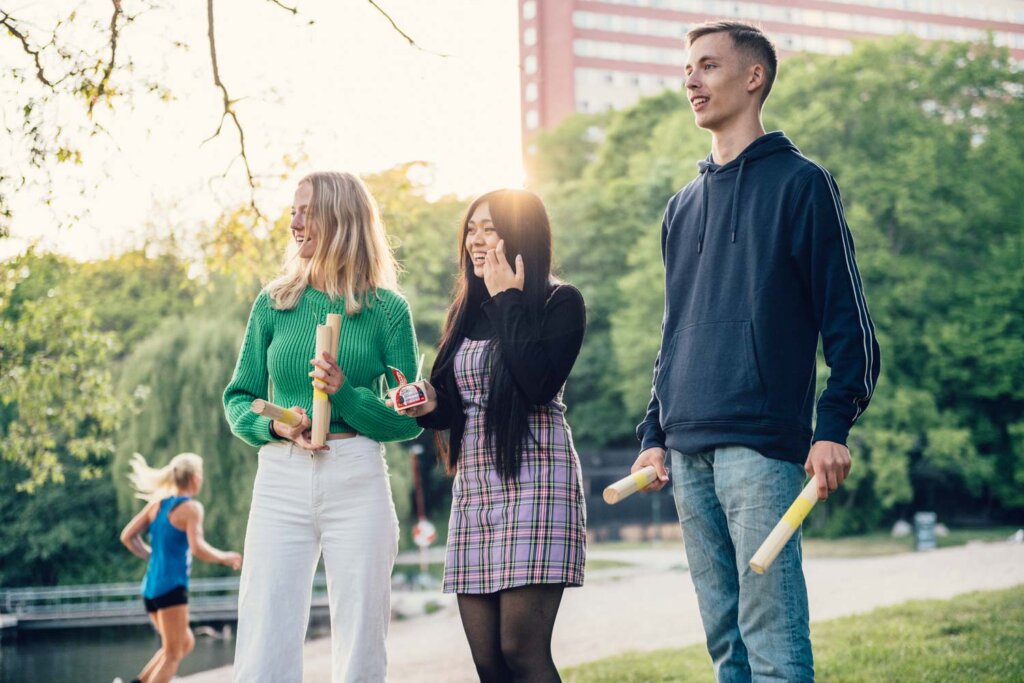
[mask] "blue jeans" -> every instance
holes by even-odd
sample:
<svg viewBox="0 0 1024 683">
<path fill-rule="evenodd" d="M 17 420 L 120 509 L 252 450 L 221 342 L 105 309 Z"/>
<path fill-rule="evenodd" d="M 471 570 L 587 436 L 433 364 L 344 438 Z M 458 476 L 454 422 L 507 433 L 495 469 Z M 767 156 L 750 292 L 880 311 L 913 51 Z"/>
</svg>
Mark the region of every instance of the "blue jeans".
<svg viewBox="0 0 1024 683">
<path fill-rule="evenodd" d="M 747 563 L 800 492 L 806 474 L 799 464 L 770 459 L 747 447 L 728 446 L 697 454 L 684 454 L 670 449 L 673 493 L 682 526 L 689 568 L 696 591 L 708 648 L 719 683 L 762 681 L 814 681 L 806 585 L 803 577 L 799 529 L 764 575 L 753 573 Z"/>
</svg>

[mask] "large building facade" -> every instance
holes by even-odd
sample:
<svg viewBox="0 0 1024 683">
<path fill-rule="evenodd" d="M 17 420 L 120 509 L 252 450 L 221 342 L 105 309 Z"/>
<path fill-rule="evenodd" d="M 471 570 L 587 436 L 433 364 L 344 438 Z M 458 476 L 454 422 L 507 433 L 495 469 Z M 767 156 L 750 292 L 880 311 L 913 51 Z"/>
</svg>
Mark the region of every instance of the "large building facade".
<svg viewBox="0 0 1024 683">
<path fill-rule="evenodd" d="M 1024 0 L 519 0 L 522 124 L 524 147 L 529 153 L 535 132 L 552 127 L 574 112 L 590 113 L 629 106 L 642 97 L 683 86 L 685 57 L 684 36 L 691 26 L 709 20 L 732 19 L 756 23 L 773 37 L 782 58 L 800 51 L 843 55 L 851 50 L 854 39 L 909 34 L 932 40 L 984 40 L 991 33 L 996 44 L 1007 47 L 1015 58 L 1024 62 Z"/>
</svg>

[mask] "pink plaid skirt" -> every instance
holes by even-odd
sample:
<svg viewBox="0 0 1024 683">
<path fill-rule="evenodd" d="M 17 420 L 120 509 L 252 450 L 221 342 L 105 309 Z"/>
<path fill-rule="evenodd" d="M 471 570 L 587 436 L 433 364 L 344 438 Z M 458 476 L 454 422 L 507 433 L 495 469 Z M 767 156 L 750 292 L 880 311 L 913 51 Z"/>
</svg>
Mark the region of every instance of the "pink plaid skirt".
<svg viewBox="0 0 1024 683">
<path fill-rule="evenodd" d="M 490 377 L 487 368 L 488 340 L 465 340 L 456 355 L 454 369 L 466 417 L 466 426 L 453 488 L 453 500 L 449 527 L 443 590 L 450 593 L 483 594 L 531 584 L 562 584 L 575 587 L 583 584 L 586 546 L 586 516 L 580 466 L 565 417 L 561 391 L 548 405 L 534 407 L 529 416 L 530 436 L 524 450 L 518 480 L 503 482 L 493 465 L 494 455 L 484 436 L 484 420 Z"/>
</svg>

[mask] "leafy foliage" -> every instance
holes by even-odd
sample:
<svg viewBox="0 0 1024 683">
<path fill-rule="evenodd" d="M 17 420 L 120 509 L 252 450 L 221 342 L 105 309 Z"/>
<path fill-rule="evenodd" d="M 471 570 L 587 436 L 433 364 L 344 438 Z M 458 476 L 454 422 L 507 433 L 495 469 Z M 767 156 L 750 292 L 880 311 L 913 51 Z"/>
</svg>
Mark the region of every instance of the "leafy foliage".
<svg viewBox="0 0 1024 683">
<path fill-rule="evenodd" d="M 1024 73 L 1012 66 L 1006 52 L 989 46 L 897 40 L 861 43 L 848 57 L 800 56 L 786 60 L 766 112 L 769 127 L 782 127 L 807 155 L 827 166 L 838 178 L 883 356 L 883 374 L 871 407 L 850 435 L 855 465 L 847 482 L 809 521 L 813 533 L 832 535 L 869 530 L 920 508 L 936 509 L 942 518 L 1019 520 L 1024 512 L 1024 163 L 1018 144 L 1024 132 Z M 86 265 L 34 251 L 5 263 L 0 274 L 0 521 L 0 583 L 106 580 L 137 569 L 121 561 L 115 533 L 137 506 L 126 486 L 126 459 L 137 450 L 155 465 L 186 449 L 203 454 L 207 465 L 208 534 L 215 544 L 242 545 L 256 452 L 230 435 L 221 410 L 221 393 L 230 376 L 252 296 L 278 269 L 289 236 L 286 215 L 255 230 L 250 209 L 228 210 L 206 233 L 201 263 L 190 263 L 173 242 Z M 632 431 L 644 412 L 660 336 L 664 285 L 659 241 L 662 212 L 670 195 L 692 179 L 709 146 L 679 93 L 665 93 L 625 111 L 577 117 L 539 136 L 531 166 L 552 218 L 558 272 L 581 289 L 588 304 L 588 336 L 567 387 L 570 423 L 579 449 L 636 446 Z M 444 321 L 459 249 L 458 224 L 467 202 L 451 196 L 428 200 L 418 179 L 430 169 L 415 162 L 367 177 L 405 270 L 401 288 L 412 304 L 419 342 L 429 361 Z M 388 449 L 396 505 L 404 525 L 411 518 L 411 471 L 402 446 Z M 420 461 L 429 509 L 442 530 L 450 485 L 424 455 Z M 818 387 L 823 386 L 829 369 L 819 362 Z"/>
</svg>

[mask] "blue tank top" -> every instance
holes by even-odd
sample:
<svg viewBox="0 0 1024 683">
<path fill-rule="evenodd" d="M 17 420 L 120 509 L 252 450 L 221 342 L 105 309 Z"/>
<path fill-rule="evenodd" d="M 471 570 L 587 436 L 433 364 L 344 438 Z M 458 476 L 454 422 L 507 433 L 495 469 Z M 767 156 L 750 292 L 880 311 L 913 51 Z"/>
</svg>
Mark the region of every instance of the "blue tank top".
<svg viewBox="0 0 1024 683">
<path fill-rule="evenodd" d="M 170 512 L 180 504 L 191 498 L 187 496 L 172 496 L 161 500 L 157 516 L 149 527 L 151 551 L 148 567 L 142 585 L 142 596 L 148 599 L 156 598 L 180 586 L 188 587 L 191 558 L 187 534 L 173 526 L 169 519 Z"/>
</svg>

